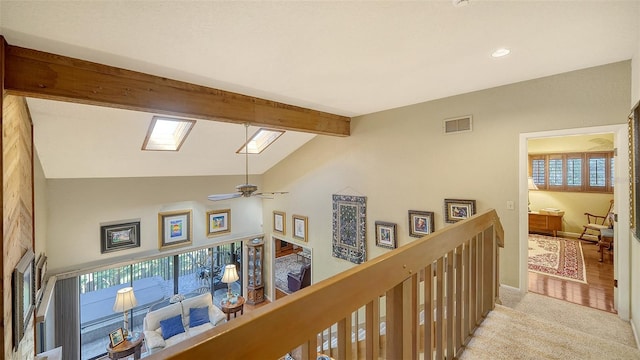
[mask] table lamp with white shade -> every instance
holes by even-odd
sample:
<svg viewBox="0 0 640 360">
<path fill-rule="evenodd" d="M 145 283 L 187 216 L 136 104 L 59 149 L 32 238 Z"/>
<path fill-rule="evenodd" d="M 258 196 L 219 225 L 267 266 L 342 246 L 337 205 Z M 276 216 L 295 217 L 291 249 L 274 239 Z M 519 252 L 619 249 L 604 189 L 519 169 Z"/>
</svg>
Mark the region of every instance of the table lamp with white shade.
<svg viewBox="0 0 640 360">
<path fill-rule="evenodd" d="M 231 287 L 231 284 L 237 281 L 239 278 L 236 268 L 236 264 L 230 264 L 225 266 L 223 275 L 221 281 L 228 284 L 228 292 L 227 296 L 230 301 L 232 297 Z"/>
<path fill-rule="evenodd" d="M 126 287 L 117 291 L 116 298 L 113 308 L 113 312 L 123 312 L 124 320 L 123 336 L 128 337 L 129 333 L 128 329 L 129 325 L 127 312 L 136 306 L 137 306 L 137 301 L 135 297 L 134 292 L 132 287 Z"/>
</svg>

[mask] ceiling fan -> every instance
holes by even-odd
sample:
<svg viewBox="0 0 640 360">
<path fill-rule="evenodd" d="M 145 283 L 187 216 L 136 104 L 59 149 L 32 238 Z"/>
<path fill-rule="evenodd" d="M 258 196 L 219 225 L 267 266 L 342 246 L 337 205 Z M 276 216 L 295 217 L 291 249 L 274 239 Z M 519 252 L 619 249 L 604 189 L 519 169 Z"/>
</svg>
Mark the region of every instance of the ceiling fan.
<svg viewBox="0 0 640 360">
<path fill-rule="evenodd" d="M 257 192 L 257 185 L 249 184 L 248 179 L 248 130 L 249 124 L 245 122 L 245 143 L 244 147 L 245 155 L 245 183 L 236 186 L 237 192 L 232 193 L 220 194 L 214 194 L 208 196 L 208 200 L 213 201 L 217 201 L 231 199 L 241 197 L 249 197 L 254 196 L 268 199 L 272 199 L 271 195 L 272 196 L 278 194 L 285 194 L 288 192 Z"/>
</svg>

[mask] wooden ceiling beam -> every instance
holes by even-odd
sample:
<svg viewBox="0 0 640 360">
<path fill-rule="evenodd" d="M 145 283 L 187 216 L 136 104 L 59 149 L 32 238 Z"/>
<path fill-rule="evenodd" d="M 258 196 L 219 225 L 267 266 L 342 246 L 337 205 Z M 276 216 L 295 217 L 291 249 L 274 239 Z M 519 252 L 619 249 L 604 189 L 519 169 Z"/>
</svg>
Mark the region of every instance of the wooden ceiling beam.
<svg viewBox="0 0 640 360">
<path fill-rule="evenodd" d="M 197 119 L 237 123 L 310 133 L 338 136 L 350 136 L 350 118 L 333 114 L 300 107 L 170 79 L 54 54 L 10 45 L 5 46 L 5 70 L 4 88 L 7 93 L 29 97 L 117 108 Z"/>
</svg>

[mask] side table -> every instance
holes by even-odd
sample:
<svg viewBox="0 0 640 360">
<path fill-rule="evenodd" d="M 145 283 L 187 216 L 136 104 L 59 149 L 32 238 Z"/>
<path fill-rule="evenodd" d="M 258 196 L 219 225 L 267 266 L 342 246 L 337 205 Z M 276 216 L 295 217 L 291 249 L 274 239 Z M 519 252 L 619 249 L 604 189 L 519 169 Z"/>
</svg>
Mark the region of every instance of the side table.
<svg viewBox="0 0 640 360">
<path fill-rule="evenodd" d="M 242 296 L 238 296 L 238 301 L 234 304 L 230 303 L 224 299 L 221 303 L 221 309 L 226 315 L 227 313 L 227 321 L 229 321 L 231 317 L 231 314 L 233 314 L 235 319 L 236 316 L 237 318 L 237 312 L 240 311 L 242 316 L 243 312 L 243 309 L 245 301 L 245 300 Z"/>
<path fill-rule="evenodd" d="M 133 354 L 135 360 L 141 359 L 141 351 L 144 338 L 144 334 L 140 332 L 132 332 L 130 340 L 126 340 L 123 342 L 112 348 L 110 344 L 107 347 L 107 354 L 110 359 L 118 359 L 127 357 Z"/>
</svg>

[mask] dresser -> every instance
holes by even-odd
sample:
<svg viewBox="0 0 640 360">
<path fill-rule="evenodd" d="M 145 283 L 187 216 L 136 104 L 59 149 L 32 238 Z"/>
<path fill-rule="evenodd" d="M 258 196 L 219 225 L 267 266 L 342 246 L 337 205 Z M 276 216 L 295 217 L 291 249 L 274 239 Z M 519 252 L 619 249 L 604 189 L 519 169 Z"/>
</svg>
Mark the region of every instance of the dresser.
<svg viewBox="0 0 640 360">
<path fill-rule="evenodd" d="M 543 233 L 547 233 L 551 234 L 556 237 L 558 231 L 562 231 L 562 219 L 563 215 L 546 214 L 542 214 L 538 212 L 529 212 L 528 215 L 529 232 Z"/>
</svg>

